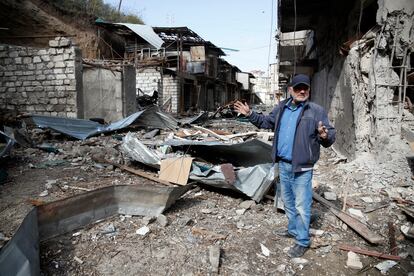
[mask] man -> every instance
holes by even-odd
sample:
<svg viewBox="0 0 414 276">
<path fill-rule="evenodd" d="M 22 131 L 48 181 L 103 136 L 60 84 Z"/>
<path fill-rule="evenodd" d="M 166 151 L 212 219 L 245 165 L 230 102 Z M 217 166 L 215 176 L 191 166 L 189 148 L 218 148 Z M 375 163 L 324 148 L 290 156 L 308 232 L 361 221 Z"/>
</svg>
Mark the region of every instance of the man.
<svg viewBox="0 0 414 276">
<path fill-rule="evenodd" d="M 318 161 L 320 154 L 320 145 L 327 147 L 331 146 L 335 140 L 335 130 L 330 124 L 326 112 L 321 106 L 309 101 L 310 89 L 310 80 L 308 76 L 301 74 L 293 77 L 292 81 L 288 89 L 291 97 L 283 101 L 273 109 L 269 115 L 263 115 L 250 110 L 249 106 L 237 101 L 234 106 L 236 111 L 248 117 L 251 123 L 260 128 L 274 129 L 275 134 L 273 143 L 272 154 L 274 162 L 278 162 L 279 170 L 281 195 L 285 206 L 285 210 L 288 220 L 288 230 L 280 229 L 275 231 L 279 236 L 295 238 L 296 244 L 289 249 L 288 255 L 293 258 L 302 256 L 310 246 L 309 228 L 311 212 L 312 196 L 312 185 L 313 165 Z"/>
</svg>

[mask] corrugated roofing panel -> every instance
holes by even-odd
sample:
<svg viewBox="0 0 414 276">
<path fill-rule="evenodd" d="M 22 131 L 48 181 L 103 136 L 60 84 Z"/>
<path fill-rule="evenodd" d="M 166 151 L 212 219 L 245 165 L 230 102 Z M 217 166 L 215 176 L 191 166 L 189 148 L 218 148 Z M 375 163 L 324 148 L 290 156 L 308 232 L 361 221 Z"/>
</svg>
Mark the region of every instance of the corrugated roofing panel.
<svg viewBox="0 0 414 276">
<path fill-rule="evenodd" d="M 160 37 L 156 34 L 151 26 L 138 24 L 122 23 L 116 23 L 116 24 L 125 26 L 144 39 L 153 46 L 158 49 L 161 48 L 161 47 L 164 42 Z"/>
</svg>

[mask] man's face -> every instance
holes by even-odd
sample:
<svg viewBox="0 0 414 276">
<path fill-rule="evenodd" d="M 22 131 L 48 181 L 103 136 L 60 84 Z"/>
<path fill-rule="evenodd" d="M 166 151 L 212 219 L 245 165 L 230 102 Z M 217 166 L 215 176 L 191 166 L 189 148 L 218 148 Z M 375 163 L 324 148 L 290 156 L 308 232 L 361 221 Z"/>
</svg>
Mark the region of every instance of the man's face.
<svg viewBox="0 0 414 276">
<path fill-rule="evenodd" d="M 296 103 L 300 103 L 305 101 L 308 100 L 310 93 L 310 87 L 304 84 L 300 84 L 294 87 L 289 87 L 289 90 L 295 104 Z"/>
</svg>

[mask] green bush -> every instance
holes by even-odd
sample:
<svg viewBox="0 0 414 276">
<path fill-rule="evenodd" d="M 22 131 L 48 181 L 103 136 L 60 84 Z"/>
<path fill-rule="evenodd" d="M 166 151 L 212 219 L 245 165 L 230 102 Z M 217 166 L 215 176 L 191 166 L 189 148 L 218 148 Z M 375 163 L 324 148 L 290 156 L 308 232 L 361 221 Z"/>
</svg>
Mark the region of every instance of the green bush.
<svg viewBox="0 0 414 276">
<path fill-rule="evenodd" d="M 69 13 L 74 15 L 78 15 L 91 16 L 95 18 L 101 18 L 106 21 L 113 22 L 118 22 L 139 24 L 143 24 L 142 20 L 139 16 L 132 14 L 118 13 L 117 7 L 112 6 L 103 2 L 103 0 L 52 0 L 48 2 L 50 3 L 57 9 L 64 13 Z"/>
</svg>

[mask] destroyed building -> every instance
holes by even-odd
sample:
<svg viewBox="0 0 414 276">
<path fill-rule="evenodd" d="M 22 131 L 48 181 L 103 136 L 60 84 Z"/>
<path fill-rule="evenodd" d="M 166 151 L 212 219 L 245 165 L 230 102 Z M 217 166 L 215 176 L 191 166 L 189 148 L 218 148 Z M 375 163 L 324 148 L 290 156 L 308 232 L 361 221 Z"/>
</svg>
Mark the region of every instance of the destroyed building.
<svg viewBox="0 0 414 276">
<path fill-rule="evenodd" d="M 187 27 L 151 27 L 142 25 L 126 24 L 114 24 L 97 21 L 100 36 L 107 41 L 106 45 L 111 44 L 110 55 L 106 54 L 103 58 L 110 58 L 114 56 L 114 52 L 119 53 L 134 64 L 137 71 L 136 83 L 137 95 L 152 95 L 155 90 L 159 93 L 159 106 L 164 106 L 173 113 L 180 113 L 199 110 L 214 110 L 218 107 L 236 98 L 250 95 L 251 87 L 244 88 L 236 79 L 236 72 L 241 72 L 238 68 L 230 64 L 220 57 L 226 54 L 219 48 L 209 41 L 206 41 L 196 33 Z"/>
<path fill-rule="evenodd" d="M 239 78 L 240 69 L 220 57 L 225 55 L 223 51 L 212 43 L 205 40 L 187 27 L 153 28 L 147 25 L 106 23 L 97 19 L 97 29 L 96 58 L 88 59 L 71 38 L 57 37 L 48 42 L 48 47 L 32 47 L 30 41 L 23 41 L 24 46 L 0 45 L 1 81 L 0 108 L 15 111 L 76 118 L 102 118 L 108 122 L 113 122 L 129 115 L 141 108 L 144 103 L 138 101 L 141 96 L 151 104 L 156 104 L 168 111 L 176 114 L 185 113 L 193 113 L 202 110 L 214 110 L 236 98 L 252 99 L 251 75 L 243 73 L 244 78 Z"/>
<path fill-rule="evenodd" d="M 394 137 L 400 137 L 406 130 L 411 132 L 413 91 L 412 74 L 414 33 L 413 28 L 413 19 L 414 3 L 408 0 L 390 1 L 386 0 L 374 1 L 316 1 L 318 2 L 281 0 L 279 4 L 279 24 L 281 33 L 280 48 L 280 72 L 291 76 L 295 73 L 305 72 L 312 75 L 312 100 L 322 105 L 328 110 L 338 132 L 338 137 L 335 147 L 348 157 L 353 158 L 360 152 L 380 151 L 384 148 L 392 147 Z"/>
<path fill-rule="evenodd" d="M 3 223 L 0 228 L 0 275 L 11 275 L 104 275 L 169 274 L 196 275 L 343 275 L 368 274 L 411 275 L 414 262 L 414 178 L 409 166 L 414 154 L 412 129 L 414 8 L 411 0 L 347 1 L 329 1 L 279 0 L 279 62 L 270 66 L 269 76 L 244 72 L 223 59 L 224 51 L 186 27 L 152 27 L 140 24 L 110 23 L 94 18 L 92 32 L 79 32 L 83 44 L 60 26 L 53 27 L 54 32 L 43 35 L 37 27 L 32 37 L 19 21 L 14 35 L 4 38 L 0 27 L 0 219 Z M 320 160 L 314 168 L 314 198 L 311 230 L 312 246 L 302 258 L 289 259 L 285 254 L 293 240 L 278 238 L 271 231 L 287 225 L 275 192 L 278 180 L 270 154 L 274 131 L 260 131 L 232 109 L 233 99 L 243 99 L 250 104 L 260 103 L 252 91 L 273 105 L 288 96 L 287 87 L 296 72 L 312 75 L 311 99 L 325 107 L 338 132 L 335 149 L 322 149 Z M 44 11 L 36 6 L 36 2 L 16 1 L 40 16 Z M 210 110 L 190 117 L 176 115 L 189 114 L 201 110 Z M 33 21 L 38 26 L 46 22 L 42 17 Z M 263 106 L 256 106 L 257 112 L 267 112 Z"/>
</svg>

